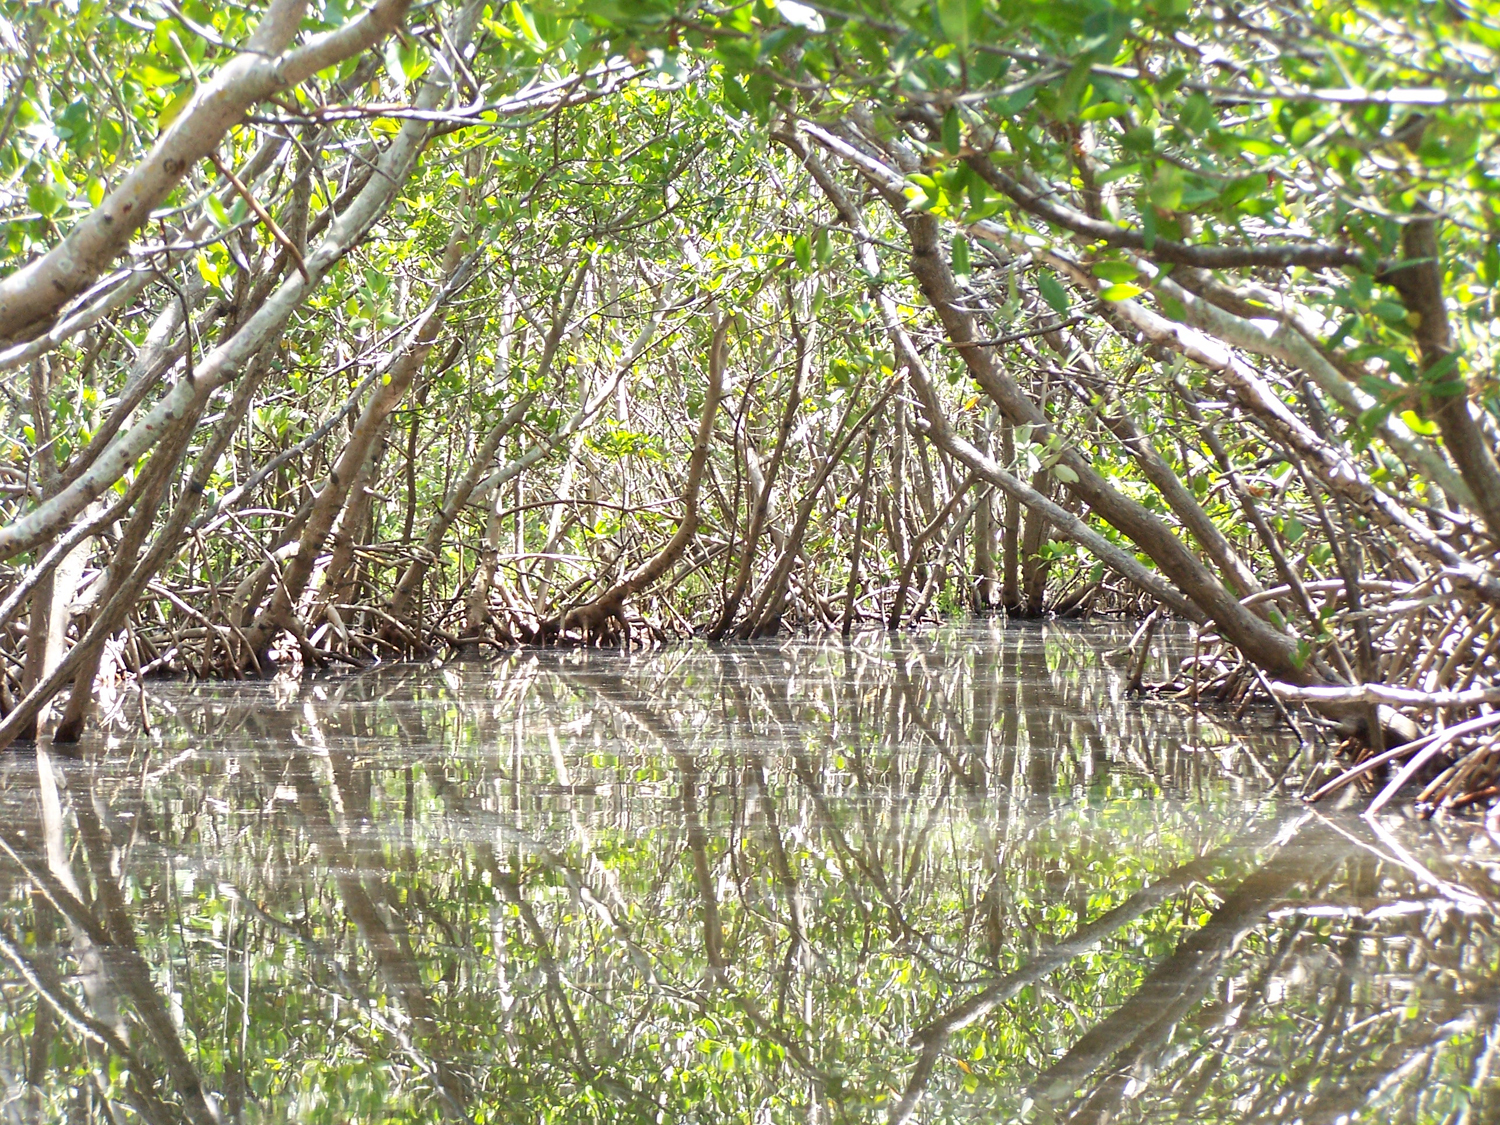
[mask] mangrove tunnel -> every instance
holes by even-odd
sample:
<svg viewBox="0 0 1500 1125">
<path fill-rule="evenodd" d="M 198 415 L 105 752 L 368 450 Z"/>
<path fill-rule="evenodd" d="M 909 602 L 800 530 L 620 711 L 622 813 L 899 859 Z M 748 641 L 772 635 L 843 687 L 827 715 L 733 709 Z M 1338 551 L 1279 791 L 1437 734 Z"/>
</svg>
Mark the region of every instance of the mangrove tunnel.
<svg viewBox="0 0 1500 1125">
<path fill-rule="evenodd" d="M 0 1123 L 481 1122 L 1481 1122 L 1500 1116 L 1500 4 L 1471 0 L 0 0 Z"/>
</svg>

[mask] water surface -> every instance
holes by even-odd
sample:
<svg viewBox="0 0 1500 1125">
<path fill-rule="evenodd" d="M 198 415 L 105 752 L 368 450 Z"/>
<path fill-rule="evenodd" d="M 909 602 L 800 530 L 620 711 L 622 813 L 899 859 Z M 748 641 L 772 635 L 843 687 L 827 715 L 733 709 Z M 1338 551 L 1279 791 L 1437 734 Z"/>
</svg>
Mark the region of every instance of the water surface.
<svg viewBox="0 0 1500 1125">
<path fill-rule="evenodd" d="M 1128 627 L 987 624 L 902 635 L 644 653 L 522 652 L 491 662 L 395 666 L 318 682 L 149 686 L 150 734 L 114 735 L 83 766 L 9 757 L 0 778 L 0 1120 L 96 1122 L 1006 1122 L 1480 1122 L 1500 1114 L 1494 1079 L 1500 971 L 1494 904 L 1500 847 L 1481 821 L 1430 823 L 1307 811 L 1268 784 L 1295 766 L 1296 742 L 1264 715 L 1233 722 L 1173 702 L 1126 699 L 1123 672 L 1104 655 L 1128 638 Z"/>
</svg>

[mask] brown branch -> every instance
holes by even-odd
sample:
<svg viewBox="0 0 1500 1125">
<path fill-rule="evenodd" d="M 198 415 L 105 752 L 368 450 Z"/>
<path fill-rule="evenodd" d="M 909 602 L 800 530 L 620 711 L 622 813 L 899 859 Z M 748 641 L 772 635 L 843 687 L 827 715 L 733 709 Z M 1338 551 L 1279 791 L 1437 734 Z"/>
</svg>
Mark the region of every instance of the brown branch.
<svg viewBox="0 0 1500 1125">
<path fill-rule="evenodd" d="M 301 252 L 294 242 L 280 227 L 250 191 L 227 165 L 223 163 L 215 152 L 209 152 L 208 158 L 215 168 L 224 176 L 266 227 L 276 241 L 280 243 L 287 251 L 306 283 L 311 284 L 311 279 Z"/>
<path fill-rule="evenodd" d="M 1278 243 L 1256 247 L 1191 245 L 1159 237 L 1149 243 L 1142 232 L 1120 228 L 1042 197 L 1000 170 L 987 156 L 976 154 L 968 156 L 964 162 L 992 187 L 1006 195 L 1027 212 L 1088 239 L 1139 251 L 1155 260 L 1211 270 L 1264 267 L 1285 269 L 1295 265 L 1311 269 L 1356 267 L 1363 262 L 1360 253 L 1345 247 L 1322 245 L 1293 245 Z"/>
</svg>

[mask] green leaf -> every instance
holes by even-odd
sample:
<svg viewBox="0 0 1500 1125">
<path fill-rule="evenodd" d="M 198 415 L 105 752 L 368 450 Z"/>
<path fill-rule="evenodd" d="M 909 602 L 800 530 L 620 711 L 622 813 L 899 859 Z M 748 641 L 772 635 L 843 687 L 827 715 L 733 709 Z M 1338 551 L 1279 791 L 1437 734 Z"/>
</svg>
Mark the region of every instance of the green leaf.
<svg viewBox="0 0 1500 1125">
<path fill-rule="evenodd" d="M 988 193 L 988 187 L 982 177 L 976 174 L 969 178 L 967 188 L 970 207 L 971 212 L 982 210 L 986 205 Z"/>
<path fill-rule="evenodd" d="M 88 106 L 81 98 L 68 105 L 57 117 L 54 124 L 55 130 L 58 136 L 76 142 L 89 133 L 90 116 Z"/>
<path fill-rule="evenodd" d="M 1126 116 L 1129 111 L 1128 107 L 1118 102 L 1106 101 L 1089 106 L 1078 115 L 1079 122 L 1090 122 L 1110 118 Z"/>
<path fill-rule="evenodd" d="M 1153 250 L 1158 231 L 1157 215 L 1154 208 L 1148 205 L 1141 208 L 1141 219 L 1144 248 L 1148 253 Z"/>
<path fill-rule="evenodd" d="M 1091 54 L 1086 54 L 1075 62 L 1064 79 L 1058 92 L 1054 111 L 1060 118 L 1072 115 L 1073 108 L 1089 83 L 1092 73 L 1093 58 Z"/>
<path fill-rule="evenodd" d="M 1036 95 L 1038 86 L 1028 85 L 1010 95 L 997 104 L 1001 113 L 1006 116 L 1016 116 L 1029 105 Z"/>
<path fill-rule="evenodd" d="M 945 151 L 951 155 L 957 155 L 961 148 L 962 139 L 960 118 L 956 107 L 950 106 L 944 116 L 942 124 L 942 141 Z"/>
<path fill-rule="evenodd" d="M 1454 372 L 1457 368 L 1461 353 L 1454 351 L 1445 354 L 1430 365 L 1423 369 L 1421 375 L 1424 383 L 1436 383 L 1445 381 L 1447 376 Z"/>
<path fill-rule="evenodd" d="M 1121 145 L 1128 150 L 1140 153 L 1150 153 L 1156 148 L 1155 129 L 1149 125 L 1139 125 L 1125 132 L 1121 138 Z"/>
<path fill-rule="evenodd" d="M 967 51 L 970 40 L 972 7 L 969 0 L 936 0 L 936 9 L 939 25 L 944 35 L 962 51 Z"/>
<path fill-rule="evenodd" d="M 192 87 L 184 85 L 174 96 L 163 109 L 158 118 L 157 126 L 159 132 L 165 132 L 176 118 L 188 104 L 192 97 L 194 92 Z"/>
<path fill-rule="evenodd" d="M 750 40 L 725 39 L 716 44 L 714 54 L 723 62 L 729 73 L 742 74 L 752 70 L 756 65 L 758 54 L 758 44 Z"/>
<path fill-rule="evenodd" d="M 1182 204 L 1184 191 L 1188 185 L 1188 174 L 1181 169 L 1169 164 L 1162 164 L 1157 167 L 1148 191 L 1150 202 L 1158 211 L 1171 212 L 1179 210 Z"/>
<path fill-rule="evenodd" d="M 377 298 L 385 294 L 391 284 L 391 277 L 386 273 L 374 267 L 366 267 L 363 271 L 363 277 L 366 287 L 373 296 Z"/>
<path fill-rule="evenodd" d="M 1108 167 L 1096 177 L 1096 182 L 1099 186 L 1103 186 L 1139 172 L 1143 166 L 1141 162 L 1129 162 Z"/>
<path fill-rule="evenodd" d="M 936 203 L 936 197 L 921 189 L 913 187 L 907 189 L 908 201 L 908 210 L 915 211 L 927 211 Z"/>
<path fill-rule="evenodd" d="M 1094 275 L 1106 281 L 1114 283 L 1121 283 L 1130 281 L 1140 273 L 1137 267 L 1127 261 L 1111 260 L 1096 263 L 1090 268 Z"/>
<path fill-rule="evenodd" d="M 1065 316 L 1069 313 L 1070 303 L 1066 290 L 1050 272 L 1042 270 L 1036 274 L 1036 284 L 1039 292 L 1048 305 L 1052 307 L 1059 315 Z"/>
<path fill-rule="evenodd" d="M 535 23 L 528 9 L 517 0 L 513 0 L 508 7 L 509 17 L 532 48 L 539 53 L 547 50 L 547 44 L 538 33 Z"/>
<path fill-rule="evenodd" d="M 383 54 L 387 72 L 397 84 L 404 87 L 407 83 L 407 77 L 401 56 L 400 45 L 398 39 L 392 38 L 386 42 Z"/>
<path fill-rule="evenodd" d="M 810 272 L 812 265 L 812 248 L 808 238 L 805 234 L 796 236 L 793 241 L 793 252 L 799 268 L 805 272 Z"/>
<path fill-rule="evenodd" d="M 739 78 L 731 75 L 725 75 L 723 79 L 723 89 L 724 99 L 734 108 L 744 113 L 749 114 L 754 112 L 754 108 L 747 93 Z"/>
<path fill-rule="evenodd" d="M 1491 241 L 1486 248 L 1478 271 L 1481 279 L 1488 285 L 1493 286 L 1500 282 L 1500 243 Z"/>
<path fill-rule="evenodd" d="M 210 261 L 208 255 L 200 252 L 196 257 L 196 265 L 201 276 L 208 285 L 216 289 L 220 287 L 220 276 L 216 265 Z"/>
<path fill-rule="evenodd" d="M 951 253 L 952 269 L 954 274 L 967 278 L 971 272 L 970 252 L 968 242 L 963 233 L 954 234 L 951 245 Z"/>
<path fill-rule="evenodd" d="M 133 72 L 146 86 L 161 89 L 176 85 L 179 80 L 179 76 L 176 72 L 165 70 L 150 63 L 142 62 L 135 66 Z"/>
<path fill-rule="evenodd" d="M 413 38 L 408 42 L 403 42 L 398 39 L 398 53 L 403 74 L 408 82 L 418 80 L 427 69 L 430 61 L 426 48 L 420 40 Z"/>
<path fill-rule="evenodd" d="M 157 21 L 155 26 L 152 41 L 157 53 L 176 63 L 184 63 L 188 61 L 174 42 L 174 33 L 181 31 L 175 20 L 168 18 Z"/>
<path fill-rule="evenodd" d="M 827 228 L 819 231 L 814 247 L 815 257 L 819 268 L 827 268 L 832 260 L 832 253 L 831 240 Z"/>
<path fill-rule="evenodd" d="M 1053 466 L 1051 472 L 1054 477 L 1064 484 L 1078 483 L 1079 476 L 1075 470 L 1064 464 L 1059 463 Z"/>
<path fill-rule="evenodd" d="M 1218 194 L 1217 200 L 1220 206 L 1227 208 L 1234 207 L 1266 186 L 1264 178 L 1259 176 L 1248 176 L 1236 180 L 1225 186 Z"/>
<path fill-rule="evenodd" d="M 965 211 L 961 219 L 964 224 L 974 224 L 990 218 L 1004 210 L 1005 206 L 1005 201 L 999 197 L 985 201 L 982 205 L 972 207 Z"/>
<path fill-rule="evenodd" d="M 1340 347 L 1343 341 L 1358 324 L 1358 317 L 1352 315 L 1345 318 L 1328 337 L 1326 343 L 1330 347 Z"/>
<path fill-rule="evenodd" d="M 1405 410 L 1400 413 L 1399 417 L 1413 432 L 1423 436 L 1432 436 L 1438 433 L 1438 428 L 1435 423 L 1424 419 L 1413 410 Z"/>
<path fill-rule="evenodd" d="M 30 186 L 27 191 L 27 202 L 29 206 L 43 216 L 49 218 L 56 214 L 61 208 L 64 202 L 64 197 L 48 185 L 41 183 L 37 183 Z"/>
<path fill-rule="evenodd" d="M 1132 298 L 1145 291 L 1142 287 L 1131 284 L 1112 284 L 1100 290 L 1099 297 L 1106 301 L 1119 301 Z"/>
<path fill-rule="evenodd" d="M 1208 129 L 1213 122 L 1213 107 L 1206 95 L 1200 92 L 1194 92 L 1187 100 L 1179 116 L 1179 120 L 1183 127 L 1194 133 L 1200 133 Z"/>
</svg>

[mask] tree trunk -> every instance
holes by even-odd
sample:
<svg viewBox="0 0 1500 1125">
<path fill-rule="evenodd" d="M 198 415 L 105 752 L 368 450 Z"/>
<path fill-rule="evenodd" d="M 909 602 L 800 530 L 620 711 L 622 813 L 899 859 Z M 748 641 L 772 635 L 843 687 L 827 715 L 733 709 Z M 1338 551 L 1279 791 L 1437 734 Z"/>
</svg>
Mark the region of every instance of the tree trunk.
<svg viewBox="0 0 1500 1125">
<path fill-rule="evenodd" d="M 53 738 L 60 745 L 78 742 L 94 704 L 97 675 L 105 644 L 119 629 L 133 605 L 132 589 L 139 591 L 180 542 L 202 498 L 206 486 L 233 433 L 249 409 L 255 392 L 269 371 L 269 355 L 256 357 L 197 461 L 172 514 L 160 530 L 150 552 L 137 563 L 137 557 L 184 450 L 170 454 L 166 444 L 159 448 L 146 472 L 155 473 L 157 456 L 163 458 L 159 476 L 148 489 L 109 564 L 94 620 L 68 657 L 79 664 L 71 677 L 72 689 Z"/>
<path fill-rule="evenodd" d="M 1146 435 L 1142 434 L 1129 414 L 1121 405 L 1108 380 L 1098 369 L 1087 349 L 1066 346 L 1071 337 L 1066 333 L 1048 333 L 1046 339 L 1056 353 L 1066 361 L 1071 354 L 1094 376 L 1088 388 L 1089 394 L 1101 396 L 1100 420 L 1120 442 L 1181 522 L 1216 566 L 1224 580 L 1231 583 L 1240 598 L 1258 592 L 1262 587 L 1249 567 Z"/>
<path fill-rule="evenodd" d="M 893 630 L 899 627 L 905 608 L 907 593 L 916 563 L 926 545 L 937 535 L 977 479 L 972 472 L 954 492 L 942 509 L 938 511 L 912 541 L 908 560 L 900 575 L 895 596 L 887 620 L 887 627 Z M 923 588 L 928 584 L 924 580 Z"/>
<path fill-rule="evenodd" d="M 476 453 L 467 472 L 445 499 L 443 506 L 428 524 L 421 543 L 413 549 L 413 556 L 403 573 L 386 607 L 389 614 L 400 621 L 405 619 L 417 591 L 436 558 L 445 536 L 472 495 L 481 474 L 487 470 L 505 436 L 519 423 L 535 399 L 535 391 L 523 396 L 492 428 Z M 478 595 L 480 605 L 487 604 L 487 594 L 495 568 L 491 564 Z M 485 549 L 498 557 L 498 540 L 492 543 L 487 533 Z M 496 489 L 492 513 L 498 513 L 501 495 Z M 471 616 L 467 622 L 471 633 L 476 625 Z M 478 571 L 485 573 L 482 560 Z"/>
<path fill-rule="evenodd" d="M 329 225 L 327 235 L 304 259 L 303 270 L 288 276 L 238 329 L 195 363 L 194 378 L 178 380 L 147 413 L 103 449 L 89 469 L 56 495 L 5 527 L 0 527 L 0 561 L 9 559 L 56 535 L 67 523 L 121 478 L 176 420 L 204 404 L 216 389 L 233 379 L 260 350 L 276 343 L 290 319 L 327 273 L 369 230 L 384 213 L 410 175 L 433 130 L 428 122 L 409 118 L 373 165 L 376 172 Z M 417 96 L 418 109 L 434 110 L 450 86 L 446 69 L 437 67 Z M 449 35 L 456 49 L 467 43 L 479 13 L 479 0 L 467 0 Z M 317 40 L 301 50 L 312 51 Z M 18 271 L 8 282 L 29 271 Z"/>
<path fill-rule="evenodd" d="M 310 624 L 316 624 L 320 613 L 326 613 L 342 632 L 342 610 L 337 607 L 354 599 L 357 578 L 354 569 L 356 547 L 368 540 L 368 523 L 372 505 L 374 480 L 378 477 L 390 437 L 389 426 L 382 428 L 350 487 L 346 502 L 329 534 L 332 544 L 331 556 L 322 577 L 317 597 L 317 607 L 310 615 Z"/>
<path fill-rule="evenodd" d="M 1021 505 L 1015 496 L 1007 493 L 1004 500 L 1003 559 L 1001 594 L 1001 605 L 1008 615 L 1019 613 L 1022 607 L 1019 579 L 1021 520 Z M 1002 423 L 1002 460 L 1005 467 L 1013 466 L 1015 459 L 1014 425 L 1006 418 Z"/>
<path fill-rule="evenodd" d="M 577 470 L 583 443 L 582 434 L 575 434 L 571 443 L 554 499 L 559 502 L 553 504 L 548 517 L 547 534 L 542 547 L 541 572 L 533 602 L 533 613 L 540 619 L 546 611 L 548 598 L 556 568 L 555 551 L 571 523 L 564 519 L 568 515 L 566 502 L 572 499 L 573 480 Z"/>
<path fill-rule="evenodd" d="M 617 628 L 628 643 L 628 632 L 623 613 L 625 600 L 641 592 L 659 579 L 673 566 L 696 536 L 699 521 L 698 496 L 712 441 L 714 423 L 725 388 L 726 362 L 724 354 L 730 319 L 726 317 L 715 321 L 709 350 L 708 379 L 694 445 L 689 459 L 687 477 L 682 495 L 683 515 L 675 534 L 658 552 L 591 602 L 565 611 L 542 626 L 542 639 L 548 635 L 559 636 L 573 629 L 579 630 L 585 643 L 604 638 L 610 629 Z"/>
<path fill-rule="evenodd" d="M 1067 467 L 1078 480 L 1067 484 L 1068 489 L 1151 558 L 1170 581 L 1216 623 L 1226 637 L 1255 664 L 1278 678 L 1295 683 L 1308 682 L 1312 674 L 1293 637 L 1254 614 L 1192 554 L 1160 519 L 1106 481 L 1077 450 L 1064 445 L 1058 463 Z M 1036 437 L 1046 438 L 1052 430 L 1044 414 L 995 361 L 989 350 L 973 343 L 978 337 L 972 315 L 960 306 L 960 294 L 937 248 L 938 222 L 927 214 L 902 216 L 912 241 L 911 267 L 920 287 L 943 323 L 948 338 L 958 347 L 971 375 L 1013 423 L 1033 425 Z"/>
<path fill-rule="evenodd" d="M 852 398 L 839 427 L 841 432 L 818 474 L 805 493 L 798 507 L 793 529 L 787 537 L 776 565 L 761 591 L 754 608 L 739 628 L 738 633 L 742 640 L 767 635 L 781 619 L 789 577 L 800 553 L 804 536 L 819 493 L 851 442 L 882 408 L 899 386 L 900 382 L 894 382 L 852 426 L 848 421 L 854 407 Z"/>
<path fill-rule="evenodd" d="M 1048 526 L 1045 518 L 1035 509 L 1027 511 L 1020 547 L 1021 563 L 1022 615 L 1026 617 L 1039 617 L 1045 612 L 1045 588 L 1050 564 L 1041 557 Z M 1032 476 L 1030 488 L 1052 500 L 1052 477 L 1045 469 Z"/>
<path fill-rule="evenodd" d="M 789 435 L 798 409 L 811 357 L 811 333 L 804 334 L 794 322 L 798 348 L 798 357 L 785 407 L 782 413 L 770 462 L 754 500 L 734 587 L 708 637 L 712 641 L 720 640 L 732 625 L 749 584 L 757 548 L 767 517 L 771 495 L 785 455 Z M 747 434 L 746 441 L 749 456 L 749 439 Z"/>
<path fill-rule="evenodd" d="M 860 482 L 860 497 L 857 511 L 853 544 L 851 550 L 850 568 L 841 631 L 846 638 L 851 634 L 859 585 L 860 566 L 863 547 L 872 469 L 877 435 L 872 429 L 867 437 Z"/>
<path fill-rule="evenodd" d="M 1453 343 L 1442 289 L 1443 265 L 1437 238 L 1438 217 L 1423 202 L 1418 209 L 1418 217 L 1408 222 L 1403 231 L 1403 265 L 1389 274 L 1387 280 L 1395 286 L 1405 306 L 1419 318 L 1415 331 L 1424 377 L 1453 353 Z M 1500 468 L 1470 407 L 1468 386 L 1462 383 L 1456 368 L 1423 381 L 1431 384 L 1460 383 L 1461 387 L 1452 394 L 1425 390 L 1422 407 L 1436 419 L 1445 444 L 1470 491 L 1492 539 L 1500 543 Z"/>
<path fill-rule="evenodd" d="M 905 365 L 926 408 L 932 437 L 941 447 L 1020 502 L 1047 515 L 1054 525 L 1126 578 L 1194 621 L 1203 618 L 1204 612 L 1173 585 L 1141 564 L 1134 555 L 1110 542 L 1078 518 L 1025 485 L 951 431 L 927 372 L 926 367 L 905 331 L 893 300 L 877 287 L 872 287 L 899 363 Z M 947 284 L 939 287 L 947 317 L 955 321 L 949 337 L 962 328 L 964 334 L 955 338 L 968 342 L 974 339 L 971 320 L 952 304 L 956 291 L 951 276 L 937 254 L 933 232 L 923 227 L 924 241 L 912 241 L 925 270 Z M 860 236 L 867 234 L 857 211 L 814 154 L 806 150 L 795 137 L 780 138 L 799 155 L 845 224 Z M 861 238 L 858 251 L 863 269 L 871 279 L 880 276 L 879 262 L 869 237 Z M 1035 406 L 1011 384 L 1007 395 L 1024 423 L 1037 422 Z M 987 367 L 989 354 L 970 344 L 962 349 L 972 375 L 979 364 L 988 378 L 994 373 Z M 997 399 L 1002 414 L 1009 420 L 1011 412 Z M 1008 560 L 1015 535 L 1007 534 Z"/>
<path fill-rule="evenodd" d="M 296 550 L 266 606 L 243 632 L 249 651 L 245 657 L 263 665 L 273 639 L 284 629 L 299 634 L 302 624 L 296 619 L 296 605 L 308 584 L 327 537 L 369 455 L 385 429 L 391 415 L 427 358 L 442 326 L 439 302 L 435 302 L 415 329 L 407 344 L 374 386 L 347 443 L 317 496 Z M 450 282 L 460 265 L 461 237 L 456 229 L 445 252 L 442 274 Z"/>
</svg>

